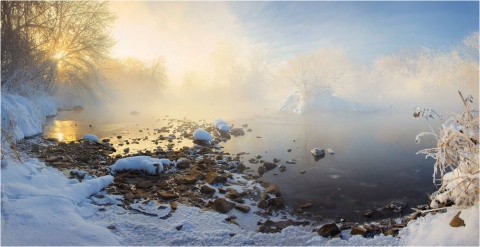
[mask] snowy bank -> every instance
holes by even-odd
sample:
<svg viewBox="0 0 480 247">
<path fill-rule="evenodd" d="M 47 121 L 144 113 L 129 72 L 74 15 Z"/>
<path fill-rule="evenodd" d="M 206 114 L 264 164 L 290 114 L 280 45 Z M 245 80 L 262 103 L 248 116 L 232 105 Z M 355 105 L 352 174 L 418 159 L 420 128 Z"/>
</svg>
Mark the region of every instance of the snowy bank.
<svg viewBox="0 0 480 247">
<path fill-rule="evenodd" d="M 87 211 L 91 214 L 99 208 L 88 208 L 83 206 L 90 196 L 98 192 L 113 181 L 113 176 L 107 176 L 80 182 L 67 179 L 64 174 L 53 168 L 47 167 L 36 159 L 29 159 L 25 162 L 21 163 L 15 160 L 7 158 L 2 161 L 2 191 L 1 195 L 2 207 L 1 215 L 2 245 L 119 245 L 117 239 L 106 228 L 87 222 L 79 213 Z"/>
<path fill-rule="evenodd" d="M 57 112 L 57 108 L 52 99 L 44 95 L 39 95 L 32 99 L 28 99 L 22 96 L 5 93 L 1 93 L 1 115 L 2 117 L 1 128 L 5 131 L 15 140 L 20 140 L 24 138 L 38 134 L 42 132 L 42 128 L 45 122 L 45 117 L 55 115 Z"/>
<path fill-rule="evenodd" d="M 389 109 L 391 105 L 384 108 L 368 106 L 333 95 L 329 94 L 320 94 L 315 97 L 311 100 L 305 100 L 297 90 L 287 96 L 283 103 L 280 105 L 279 109 L 280 111 L 291 112 L 301 114 L 312 111 L 323 110 L 341 111 L 364 112 L 377 112 Z"/>
</svg>

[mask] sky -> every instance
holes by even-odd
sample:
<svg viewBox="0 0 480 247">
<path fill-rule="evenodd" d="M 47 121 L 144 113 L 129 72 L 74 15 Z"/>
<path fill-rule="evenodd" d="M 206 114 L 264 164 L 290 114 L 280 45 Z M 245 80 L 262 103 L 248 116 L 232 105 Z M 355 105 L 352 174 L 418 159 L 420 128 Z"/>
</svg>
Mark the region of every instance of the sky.
<svg viewBox="0 0 480 247">
<path fill-rule="evenodd" d="M 111 9 L 118 17 L 112 32 L 117 42 L 112 52 L 114 56 L 121 57 L 133 56 L 146 60 L 161 56 L 165 58 L 171 73 L 180 73 L 191 68 L 202 66 L 221 41 L 230 42 L 243 47 L 266 47 L 275 59 L 287 59 L 297 54 L 324 48 L 340 48 L 345 50 L 352 58 L 361 62 L 372 63 L 377 57 L 394 53 L 406 48 L 423 46 L 435 49 L 448 49 L 451 45 L 458 44 L 467 35 L 478 30 L 479 22 L 479 2 L 473 2 L 308 2 L 178 2 L 137 1 L 133 2 L 111 2 Z"/>
</svg>

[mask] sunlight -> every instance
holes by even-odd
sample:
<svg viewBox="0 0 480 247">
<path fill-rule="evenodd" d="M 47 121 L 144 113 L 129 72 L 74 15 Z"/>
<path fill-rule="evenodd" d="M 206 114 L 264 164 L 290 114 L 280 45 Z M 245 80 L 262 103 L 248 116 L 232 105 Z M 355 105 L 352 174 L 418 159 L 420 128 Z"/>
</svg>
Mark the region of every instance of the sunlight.
<svg viewBox="0 0 480 247">
<path fill-rule="evenodd" d="M 54 57 L 56 60 L 60 60 L 64 58 L 65 54 L 65 51 L 61 50 L 59 51 L 57 51 L 54 56 Z"/>
<path fill-rule="evenodd" d="M 63 133 L 57 133 L 57 139 L 59 142 L 63 141 Z"/>
</svg>

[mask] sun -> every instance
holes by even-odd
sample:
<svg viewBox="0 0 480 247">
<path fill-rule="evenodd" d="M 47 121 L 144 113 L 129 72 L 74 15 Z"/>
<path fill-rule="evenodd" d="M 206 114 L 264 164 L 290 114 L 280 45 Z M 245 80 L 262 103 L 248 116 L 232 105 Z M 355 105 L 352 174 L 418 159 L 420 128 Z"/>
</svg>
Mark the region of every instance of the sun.
<svg viewBox="0 0 480 247">
<path fill-rule="evenodd" d="M 54 56 L 54 57 L 56 60 L 60 60 L 64 58 L 65 54 L 65 51 L 61 50 L 59 51 L 57 51 Z"/>
</svg>

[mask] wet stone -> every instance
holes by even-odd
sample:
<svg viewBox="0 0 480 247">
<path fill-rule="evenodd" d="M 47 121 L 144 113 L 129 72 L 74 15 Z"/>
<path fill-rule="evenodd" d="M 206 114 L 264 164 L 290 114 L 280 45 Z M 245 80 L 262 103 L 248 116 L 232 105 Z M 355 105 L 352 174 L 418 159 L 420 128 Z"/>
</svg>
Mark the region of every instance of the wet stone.
<svg viewBox="0 0 480 247">
<path fill-rule="evenodd" d="M 318 234 L 323 237 L 333 237 L 341 233 L 341 231 L 335 223 L 330 223 L 332 224 L 326 224 L 319 228 L 317 231 Z"/>
<path fill-rule="evenodd" d="M 236 209 L 244 213 L 248 213 L 249 212 L 251 208 L 249 206 L 243 205 L 236 205 L 235 208 Z"/>
<path fill-rule="evenodd" d="M 214 209 L 215 210 L 221 213 L 227 213 L 232 209 L 234 208 L 235 204 L 235 203 L 227 201 L 227 200 L 223 198 L 219 198 L 214 201 L 212 206 Z"/>
<path fill-rule="evenodd" d="M 207 185 L 203 185 L 200 190 L 201 193 L 208 194 L 212 194 L 216 192 L 215 188 L 213 188 Z"/>
</svg>

